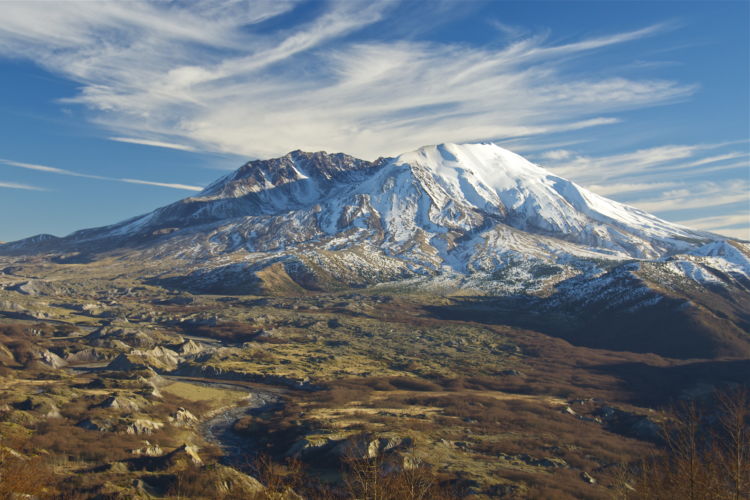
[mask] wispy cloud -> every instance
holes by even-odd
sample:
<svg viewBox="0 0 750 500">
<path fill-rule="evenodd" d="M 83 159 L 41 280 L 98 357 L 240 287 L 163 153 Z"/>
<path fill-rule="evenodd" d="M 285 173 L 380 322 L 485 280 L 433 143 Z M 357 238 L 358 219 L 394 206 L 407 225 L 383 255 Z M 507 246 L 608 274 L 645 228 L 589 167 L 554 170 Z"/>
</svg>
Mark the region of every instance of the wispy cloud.
<svg viewBox="0 0 750 500">
<path fill-rule="evenodd" d="M 639 192 L 650 191 L 679 187 L 682 184 L 675 182 L 655 182 L 653 183 L 619 183 L 600 185 L 592 184 L 585 186 L 589 189 L 603 196 L 609 196 L 615 194 L 619 194 Z"/>
<path fill-rule="evenodd" d="M 718 168 L 724 168 L 729 160 L 745 159 L 739 165 L 750 165 L 749 158 L 750 154 L 747 150 L 748 141 L 731 141 L 731 142 L 685 145 L 666 145 L 643 149 L 625 153 L 595 157 L 583 155 L 571 150 L 563 149 L 554 149 L 536 154 L 538 161 L 562 176 L 571 178 L 582 184 L 601 184 L 606 179 L 610 185 L 615 179 L 657 179 L 667 177 L 673 180 L 675 171 L 685 174 L 707 172 L 705 165 L 714 165 Z M 727 149 L 731 149 L 717 154 L 716 150 Z"/>
<path fill-rule="evenodd" d="M 66 101 L 86 105 L 95 122 L 114 132 L 115 139 L 162 147 L 206 150 L 261 157 L 277 155 L 296 148 L 344 151 L 366 157 L 397 153 L 438 141 L 469 141 L 527 136 L 606 125 L 618 121 L 611 113 L 683 99 L 695 92 L 695 86 L 667 80 L 628 79 L 616 73 L 597 76 L 567 71 L 570 61 L 599 50 L 660 34 L 666 25 L 560 43 L 501 24 L 496 27 L 513 37 L 503 48 L 366 38 L 346 38 L 349 34 L 385 19 L 398 2 L 362 2 L 334 1 L 318 4 L 318 15 L 281 30 L 254 29 L 258 22 L 289 11 L 297 2 L 207 2 L 182 4 L 149 2 L 60 2 L 40 4 L 15 2 L 3 5 L 3 22 L 0 26 L 0 54 L 30 59 L 82 85 L 80 93 Z"/>
<path fill-rule="evenodd" d="M 163 187 L 185 190 L 196 191 L 201 191 L 203 187 L 182 184 L 168 183 L 157 182 L 141 180 L 137 179 L 119 178 L 120 179 L 111 179 L 127 183 L 147 185 Z"/>
<path fill-rule="evenodd" d="M 500 32 L 508 38 L 512 39 L 516 39 L 524 37 L 529 35 L 529 31 L 525 27 L 508 24 L 502 22 L 498 20 L 490 20 L 489 24 Z"/>
<path fill-rule="evenodd" d="M 750 231 L 750 156 L 747 140 L 729 142 L 688 145 L 667 145 L 600 157 L 585 156 L 568 149 L 550 149 L 536 154 L 537 160 L 561 176 L 567 177 L 602 195 L 610 197 L 672 220 L 677 220 L 686 225 L 746 239 Z M 741 177 L 716 180 L 716 172 L 739 170 Z"/>
<path fill-rule="evenodd" d="M 699 229 L 710 230 L 728 236 L 745 240 L 750 242 L 750 212 L 745 212 L 732 215 L 724 216 L 706 217 L 694 219 L 688 219 L 677 221 L 681 224 Z"/>
<path fill-rule="evenodd" d="M 683 220 L 677 222 L 679 222 L 700 229 L 717 229 L 732 228 L 738 226 L 750 226 L 750 213 L 743 213 L 730 216 L 717 216 Z"/>
<path fill-rule="evenodd" d="M 13 182 L 8 182 L 0 181 L 0 188 L 17 189 L 25 190 L 42 191 L 47 191 L 47 189 L 35 186 L 24 184 L 17 183 Z"/>
<path fill-rule="evenodd" d="M 689 185 L 660 193 L 659 199 L 647 198 L 636 199 L 631 203 L 649 212 L 680 211 L 698 208 L 703 209 L 741 203 L 750 201 L 750 182 L 740 180 L 719 183 L 707 182 Z"/>
<path fill-rule="evenodd" d="M 5 159 L 0 159 L 0 163 L 10 166 L 39 171 L 64 175 L 83 177 L 98 178 L 98 176 L 90 176 L 92 175 L 78 173 L 71 171 L 49 166 L 16 161 Z"/>
<path fill-rule="evenodd" d="M 176 183 L 167 183 L 150 181 L 137 179 L 121 178 L 87 174 L 45 165 L 35 164 L 4 159 L 0 159 L 0 164 L 31 170 L 68 176 L 107 181 L 111 181 L 135 184 L 149 185 L 177 189 L 195 191 L 202 191 L 202 187 Z M 42 188 L 26 187 L 21 188 L 22 184 L 11 186 L 3 186 L 6 187 L 16 187 L 20 189 L 40 189 Z"/>
<path fill-rule="evenodd" d="M 127 143 L 143 145 L 155 147 L 165 148 L 193 152 L 197 150 L 193 147 L 185 145 L 167 142 L 154 140 L 124 137 L 109 137 L 109 139 L 113 141 Z"/>
<path fill-rule="evenodd" d="M 569 136 L 539 139 L 543 135 L 617 124 L 619 112 L 686 100 L 697 90 L 697 85 L 665 79 L 630 77 L 632 68 L 614 65 L 587 72 L 580 59 L 671 30 L 669 23 L 601 36 L 585 36 L 564 42 L 551 41 L 548 35 L 495 21 L 503 45 L 474 46 L 371 35 L 386 31 L 394 19 L 388 16 L 400 7 L 398 1 L 362 2 L 335 0 L 318 3 L 303 16 L 287 16 L 284 24 L 260 23 L 298 8 L 298 0 L 162 2 L 135 0 L 127 2 L 5 2 L 0 27 L 0 55 L 26 59 L 79 84 L 79 91 L 63 102 L 84 105 L 88 118 L 105 129 L 111 140 L 188 151 L 214 151 L 254 157 L 276 156 L 293 149 L 343 151 L 365 157 L 400 153 L 425 144 L 446 141 L 500 140 L 515 150 L 536 153 L 534 158 L 557 173 L 621 201 L 687 220 L 723 224 L 715 217 L 737 217 L 746 183 L 716 182 L 710 174 L 748 167 L 747 143 L 665 145 L 598 157 L 579 154 Z M 56 174 L 199 191 L 197 186 L 91 175 L 40 165 L 3 161 L 7 165 Z"/>
</svg>

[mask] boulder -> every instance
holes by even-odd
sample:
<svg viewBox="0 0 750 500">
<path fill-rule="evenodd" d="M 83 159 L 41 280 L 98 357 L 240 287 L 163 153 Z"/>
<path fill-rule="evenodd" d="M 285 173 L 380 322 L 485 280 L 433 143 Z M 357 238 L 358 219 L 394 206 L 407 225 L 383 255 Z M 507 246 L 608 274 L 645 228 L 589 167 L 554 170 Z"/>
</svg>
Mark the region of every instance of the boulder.
<svg viewBox="0 0 750 500">
<path fill-rule="evenodd" d="M 52 418 L 63 418 L 63 417 L 56 405 L 52 404 L 49 404 L 48 408 L 46 408 L 46 413 L 45 411 L 44 417 L 49 419 Z"/>
<path fill-rule="evenodd" d="M 627 436 L 654 442 L 659 442 L 663 439 L 662 435 L 661 426 L 649 416 L 635 413 L 607 406 L 598 409 L 597 415 L 605 424 L 609 430 Z"/>
<path fill-rule="evenodd" d="M 597 480 L 588 473 L 584 471 L 582 472 L 581 473 L 581 477 L 583 481 L 589 484 L 596 484 Z"/>
</svg>

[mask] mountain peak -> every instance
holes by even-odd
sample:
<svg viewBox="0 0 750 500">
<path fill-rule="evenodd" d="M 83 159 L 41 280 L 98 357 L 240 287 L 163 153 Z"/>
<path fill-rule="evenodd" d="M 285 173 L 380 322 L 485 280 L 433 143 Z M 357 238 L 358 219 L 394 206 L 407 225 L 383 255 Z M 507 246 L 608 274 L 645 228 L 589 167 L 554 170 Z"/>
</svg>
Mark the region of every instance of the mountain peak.
<svg viewBox="0 0 750 500">
<path fill-rule="evenodd" d="M 344 153 L 310 152 L 294 150 L 281 157 L 267 160 L 254 160 L 247 163 L 232 173 L 222 178 L 205 188 L 196 198 L 237 198 L 287 185 L 298 185 L 307 191 L 325 189 L 325 185 L 338 180 L 345 180 L 354 176 L 358 173 L 372 168 L 376 163 L 358 159 Z M 309 196 L 304 199 L 310 201 Z"/>
<path fill-rule="evenodd" d="M 521 156 L 493 143 L 469 143 L 465 144 L 443 143 L 436 145 L 424 146 L 414 151 L 400 155 L 396 160 L 401 162 L 418 164 L 445 174 L 445 169 L 462 170 L 468 170 L 477 175 L 488 185 L 500 188 L 516 186 L 518 180 L 528 180 L 530 176 L 537 178 L 551 174 L 548 171 L 530 162 Z M 509 177 L 514 180 L 509 183 Z"/>
</svg>

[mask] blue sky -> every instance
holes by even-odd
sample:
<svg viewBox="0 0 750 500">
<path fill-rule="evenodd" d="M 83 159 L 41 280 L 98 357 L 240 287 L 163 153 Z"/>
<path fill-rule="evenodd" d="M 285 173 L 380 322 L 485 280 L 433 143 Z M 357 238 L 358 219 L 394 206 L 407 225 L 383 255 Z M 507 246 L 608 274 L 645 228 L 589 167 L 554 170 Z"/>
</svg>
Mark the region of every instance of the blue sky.
<svg viewBox="0 0 750 500">
<path fill-rule="evenodd" d="M 365 158 L 394 155 L 433 143 L 493 141 L 601 194 L 687 225 L 750 240 L 750 1 L 551 1 L 293 1 L 271 0 L 216 2 L 5 1 L 0 18 L 0 242 L 42 233 L 65 235 L 73 230 L 116 222 L 190 195 L 248 159 L 279 156 L 293 149 L 341 151 Z"/>
</svg>

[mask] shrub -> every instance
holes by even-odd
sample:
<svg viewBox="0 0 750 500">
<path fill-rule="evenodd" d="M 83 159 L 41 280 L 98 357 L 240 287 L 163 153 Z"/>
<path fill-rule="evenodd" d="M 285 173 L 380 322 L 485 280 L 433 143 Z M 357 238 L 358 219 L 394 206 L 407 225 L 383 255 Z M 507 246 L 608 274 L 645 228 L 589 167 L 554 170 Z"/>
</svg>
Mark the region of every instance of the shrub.
<svg viewBox="0 0 750 500">
<path fill-rule="evenodd" d="M 39 457 L 27 458 L 13 454 L 7 449 L 0 449 L 0 500 L 6 500 L 29 497 L 34 498 L 51 498 L 54 492 L 55 478 L 47 464 Z"/>
<path fill-rule="evenodd" d="M 699 406 L 694 403 L 685 404 L 677 409 L 671 422 L 663 430 L 666 446 L 663 454 L 649 457 L 642 460 L 631 475 L 622 484 L 622 497 L 629 499 L 657 500 L 679 498 L 687 500 L 744 499 L 750 497 L 750 399 L 746 388 L 733 391 L 717 393 L 712 404 Z"/>
</svg>

